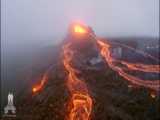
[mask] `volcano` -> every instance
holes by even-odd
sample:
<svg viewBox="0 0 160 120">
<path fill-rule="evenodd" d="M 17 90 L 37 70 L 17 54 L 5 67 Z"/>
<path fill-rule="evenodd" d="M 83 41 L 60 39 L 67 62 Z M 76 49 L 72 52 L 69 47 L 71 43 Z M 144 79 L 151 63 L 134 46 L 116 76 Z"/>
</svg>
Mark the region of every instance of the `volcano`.
<svg viewBox="0 0 160 120">
<path fill-rule="evenodd" d="M 143 87 L 136 87 L 131 83 L 130 83 L 122 76 L 121 76 L 104 61 L 102 57 L 98 47 L 97 42 L 93 36 L 95 36 L 94 32 L 91 27 L 81 24 L 74 23 L 69 26 L 68 32 L 64 40 L 59 47 L 61 47 L 58 52 L 56 61 L 54 66 L 49 66 L 42 75 L 41 79 L 39 79 L 39 84 L 35 84 L 41 86 L 40 90 L 35 92 L 31 90 L 26 90 L 24 94 L 17 100 L 17 118 L 21 120 L 29 120 L 27 119 L 36 120 L 99 120 L 138 120 L 147 119 L 154 120 L 160 118 L 159 113 L 159 97 L 152 99 L 150 96 L 150 91 Z M 46 77 L 45 82 L 43 78 L 44 74 Z M 114 64 L 115 60 L 111 60 L 112 64 Z M 106 57 L 106 52 L 105 50 L 104 57 Z M 53 54 L 48 54 L 49 56 Z M 111 62 L 106 58 L 110 62 Z"/>
</svg>

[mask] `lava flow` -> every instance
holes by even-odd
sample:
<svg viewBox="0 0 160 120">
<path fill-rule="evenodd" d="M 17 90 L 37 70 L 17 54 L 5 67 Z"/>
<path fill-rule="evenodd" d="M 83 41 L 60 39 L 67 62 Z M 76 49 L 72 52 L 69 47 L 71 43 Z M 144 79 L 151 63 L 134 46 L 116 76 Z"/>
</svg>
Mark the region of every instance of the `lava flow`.
<svg viewBox="0 0 160 120">
<path fill-rule="evenodd" d="M 131 63 L 124 61 L 120 61 L 121 64 L 126 65 L 129 69 L 134 70 L 146 72 L 159 73 L 160 73 L 160 66 L 158 65 L 148 65 L 140 63 Z"/>
<path fill-rule="evenodd" d="M 76 74 L 78 71 L 71 66 L 72 62 L 73 54 L 75 53 L 70 49 L 70 45 L 72 44 L 67 43 L 63 48 L 63 53 L 64 57 L 63 62 L 65 68 L 68 73 L 67 84 L 69 90 L 71 94 L 71 100 L 70 98 L 68 109 L 69 107 L 69 115 L 66 116 L 66 119 L 69 120 L 88 120 L 90 119 L 90 115 L 92 110 L 92 99 L 89 94 L 88 91 L 86 84 L 76 76 Z"/>
<path fill-rule="evenodd" d="M 130 70 L 134 70 L 146 72 L 159 73 L 160 73 L 160 65 L 151 65 L 139 63 L 130 63 L 125 61 L 119 60 L 121 61 L 116 60 L 118 63 L 119 61 L 121 65 L 122 64 L 129 68 Z M 126 48 L 135 52 L 142 55 L 147 58 L 149 58 L 159 63 L 159 59 L 158 59 L 151 55 L 145 52 L 131 47 L 124 44 L 116 43 L 117 42 L 112 42 L 112 44 L 118 45 L 122 47 Z"/>
<path fill-rule="evenodd" d="M 35 93 L 36 93 L 42 89 L 44 85 L 47 80 L 47 76 L 48 78 L 47 74 L 44 74 L 42 78 L 42 79 L 39 84 L 37 84 L 32 88 L 32 92 Z"/>
<path fill-rule="evenodd" d="M 110 44 L 104 42 L 99 40 L 97 40 L 97 42 L 100 47 L 100 52 L 102 56 L 103 56 L 110 67 L 115 71 L 119 73 L 119 75 L 123 77 L 134 84 L 148 88 L 155 91 L 159 91 L 160 89 L 160 81 L 158 80 L 144 80 L 137 77 L 129 74 L 125 72 L 126 68 L 125 70 L 123 67 L 116 66 L 118 65 L 115 64 L 121 62 L 122 64 L 127 66 L 128 69 L 126 70 L 128 71 L 132 70 L 136 70 L 149 72 L 153 71 L 151 72 L 158 72 L 159 68 L 156 66 L 140 64 L 132 64 L 122 61 L 122 62 L 119 60 L 115 60 L 114 57 L 113 59 L 110 51 L 111 47 Z M 151 69 L 148 68 L 152 67 L 151 68 Z"/>
</svg>

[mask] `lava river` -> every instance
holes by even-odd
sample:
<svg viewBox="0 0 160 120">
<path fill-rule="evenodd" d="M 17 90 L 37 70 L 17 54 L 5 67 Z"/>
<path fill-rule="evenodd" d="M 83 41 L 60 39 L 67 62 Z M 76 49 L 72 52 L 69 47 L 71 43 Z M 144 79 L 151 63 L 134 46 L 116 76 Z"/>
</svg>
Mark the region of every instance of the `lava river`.
<svg viewBox="0 0 160 120">
<path fill-rule="evenodd" d="M 117 60 L 113 58 L 111 54 L 111 50 L 110 50 L 112 47 L 109 43 L 101 41 L 102 40 L 97 40 L 98 46 L 99 44 L 100 52 L 102 56 L 108 64 L 110 68 L 111 68 L 115 71 L 121 76 L 130 82 L 136 85 L 145 87 L 150 89 L 151 90 L 157 91 L 156 92 L 160 90 L 160 80 L 146 80 L 140 79 L 140 78 L 130 74 L 125 71 L 131 71 L 133 70 L 147 72 L 152 72 L 159 73 L 159 65 L 151 65 L 136 63 L 131 63 L 124 61 Z M 122 64 L 126 66 L 124 67 L 121 66 L 121 67 L 117 65 L 117 63 L 121 63 Z M 147 54 L 145 53 L 144 55 L 146 56 Z M 143 54 L 142 51 L 141 53 Z"/>
<path fill-rule="evenodd" d="M 66 70 L 68 74 L 67 81 L 67 86 L 70 92 L 71 96 L 70 100 L 69 101 L 68 108 L 69 114 L 65 116 L 67 120 L 90 120 L 90 117 L 92 109 L 92 99 L 89 94 L 86 84 L 82 80 L 78 78 L 76 74 L 79 71 L 72 67 L 72 61 L 74 54 L 74 53 L 70 47 L 72 45 L 69 43 L 65 45 L 64 44 L 63 51 L 63 63 Z"/>
<path fill-rule="evenodd" d="M 67 111 L 66 120 L 90 120 L 93 106 L 93 101 L 90 94 L 86 84 L 85 84 L 84 80 L 77 76 L 77 73 L 79 73 L 79 70 L 75 69 L 73 66 L 73 61 L 75 52 L 74 51 L 71 47 L 73 45 L 70 41 L 63 46 L 63 57 L 62 61 L 66 72 L 67 74 L 67 82 L 66 80 L 67 87 L 70 93 L 69 104 L 68 102 Z M 104 42 L 95 37 L 92 33 L 88 33 L 88 31 L 78 24 L 75 28 L 74 33 L 75 31 L 76 35 L 81 34 L 88 34 L 95 40 L 100 51 L 101 56 L 102 56 L 111 69 L 115 71 L 126 80 L 132 83 L 133 84 L 144 87 L 157 92 L 160 90 L 160 80 L 145 80 L 138 77 L 128 72 L 132 71 L 138 71 L 156 73 L 160 74 L 160 66 L 158 65 L 149 65 L 141 63 L 130 63 L 126 61 L 120 60 L 118 60 L 112 57 L 111 48 L 112 50 L 112 45 L 106 41 L 107 42 Z M 47 80 L 47 74 L 44 74 L 44 75 L 40 83 L 33 88 L 33 92 L 36 92 L 40 90 L 44 85 Z M 139 51 L 136 50 L 125 45 L 128 49 L 132 49 L 136 52 L 154 59 L 156 59 L 146 53 Z"/>
</svg>

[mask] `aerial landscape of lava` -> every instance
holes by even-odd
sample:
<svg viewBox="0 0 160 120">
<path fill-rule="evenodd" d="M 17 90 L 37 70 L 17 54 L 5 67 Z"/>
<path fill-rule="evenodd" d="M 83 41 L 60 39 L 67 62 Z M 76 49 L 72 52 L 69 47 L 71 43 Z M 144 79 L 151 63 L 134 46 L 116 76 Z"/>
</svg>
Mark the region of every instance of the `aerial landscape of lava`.
<svg viewBox="0 0 160 120">
<path fill-rule="evenodd" d="M 160 65 L 153 64 L 135 63 L 117 59 L 112 57 L 111 48 L 112 50 L 112 44 L 111 44 L 107 41 L 102 40 L 97 37 L 92 33 L 90 33 L 90 32 L 85 25 L 77 24 L 75 24 L 73 28 L 73 34 L 77 35 L 87 35 L 94 39 L 99 53 L 107 65 L 120 76 L 124 78 L 124 80 L 128 81 L 128 84 L 132 84 L 141 87 L 143 87 L 151 91 L 154 91 L 155 95 L 160 92 L 160 80 L 152 80 L 148 79 L 148 80 L 141 78 L 138 76 L 131 74 L 131 72 L 138 71 L 149 73 L 160 73 Z M 86 84 L 84 78 L 78 78 L 80 77 L 76 74 L 80 72 L 76 67 L 75 69 L 72 61 L 73 61 L 75 53 L 71 46 L 73 45 L 71 41 L 69 41 L 63 45 L 62 54 L 62 61 L 65 71 L 67 74 L 66 81 L 66 85 L 70 93 L 70 97 L 68 101 L 67 106 L 68 113 L 65 118 L 67 120 L 90 120 L 93 109 L 93 99 L 90 91 Z M 43 78 L 39 84 L 34 86 L 32 90 L 34 94 L 35 93 L 41 89 L 42 89 L 45 84 L 47 80 L 47 74 L 44 74 Z M 132 49 L 133 51 L 138 53 L 145 57 L 152 59 L 156 61 L 158 59 L 142 51 L 138 50 L 135 49 L 125 45 L 121 45 L 122 47 L 126 47 L 128 49 Z"/>
</svg>

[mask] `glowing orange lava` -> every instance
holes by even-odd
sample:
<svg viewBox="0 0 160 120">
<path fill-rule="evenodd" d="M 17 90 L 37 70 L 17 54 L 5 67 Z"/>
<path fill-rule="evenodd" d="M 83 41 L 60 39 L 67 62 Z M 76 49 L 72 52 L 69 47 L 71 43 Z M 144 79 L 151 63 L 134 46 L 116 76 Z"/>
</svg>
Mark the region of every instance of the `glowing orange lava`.
<svg viewBox="0 0 160 120">
<path fill-rule="evenodd" d="M 140 63 L 130 63 L 125 61 L 121 61 L 121 64 L 126 65 L 129 69 L 134 70 L 146 72 L 160 73 L 160 65 L 148 65 Z"/>
<path fill-rule="evenodd" d="M 36 85 L 32 88 L 32 92 L 35 93 L 36 93 L 42 89 L 47 79 L 47 75 L 45 74 L 39 84 Z"/>
<path fill-rule="evenodd" d="M 152 90 L 159 91 L 160 89 L 160 80 L 144 80 L 137 77 L 129 74 L 126 71 L 125 73 L 126 67 L 124 70 L 124 68 L 117 65 L 115 64 L 120 62 L 121 64 L 126 65 L 127 69 L 127 71 L 134 70 L 142 71 L 147 72 L 159 72 L 159 70 L 158 65 L 151 65 L 137 64 L 133 64 L 118 60 L 113 59 L 111 53 L 111 48 L 110 44 L 104 42 L 99 40 L 97 40 L 97 42 L 100 47 L 100 52 L 102 56 L 103 56 L 110 67 L 115 71 L 119 73 L 119 75 L 123 77 L 127 80 L 133 83 L 134 84 L 148 88 Z"/>
<path fill-rule="evenodd" d="M 74 26 L 74 32 L 77 33 L 81 33 L 82 34 L 87 33 L 87 30 L 83 27 L 82 26 L 77 24 L 77 25 Z"/>
<path fill-rule="evenodd" d="M 66 116 L 66 119 L 69 120 L 90 120 L 90 116 L 92 109 L 92 99 L 89 94 L 88 91 L 86 84 L 76 76 L 76 72 L 78 71 L 71 66 L 72 62 L 73 54 L 74 54 L 72 50 L 70 48 L 70 44 L 66 44 L 63 49 L 63 53 L 64 57 L 63 62 L 65 68 L 68 73 L 67 85 L 69 90 L 71 94 L 71 100 L 70 98 L 68 109 L 69 107 L 69 115 Z"/>
</svg>

